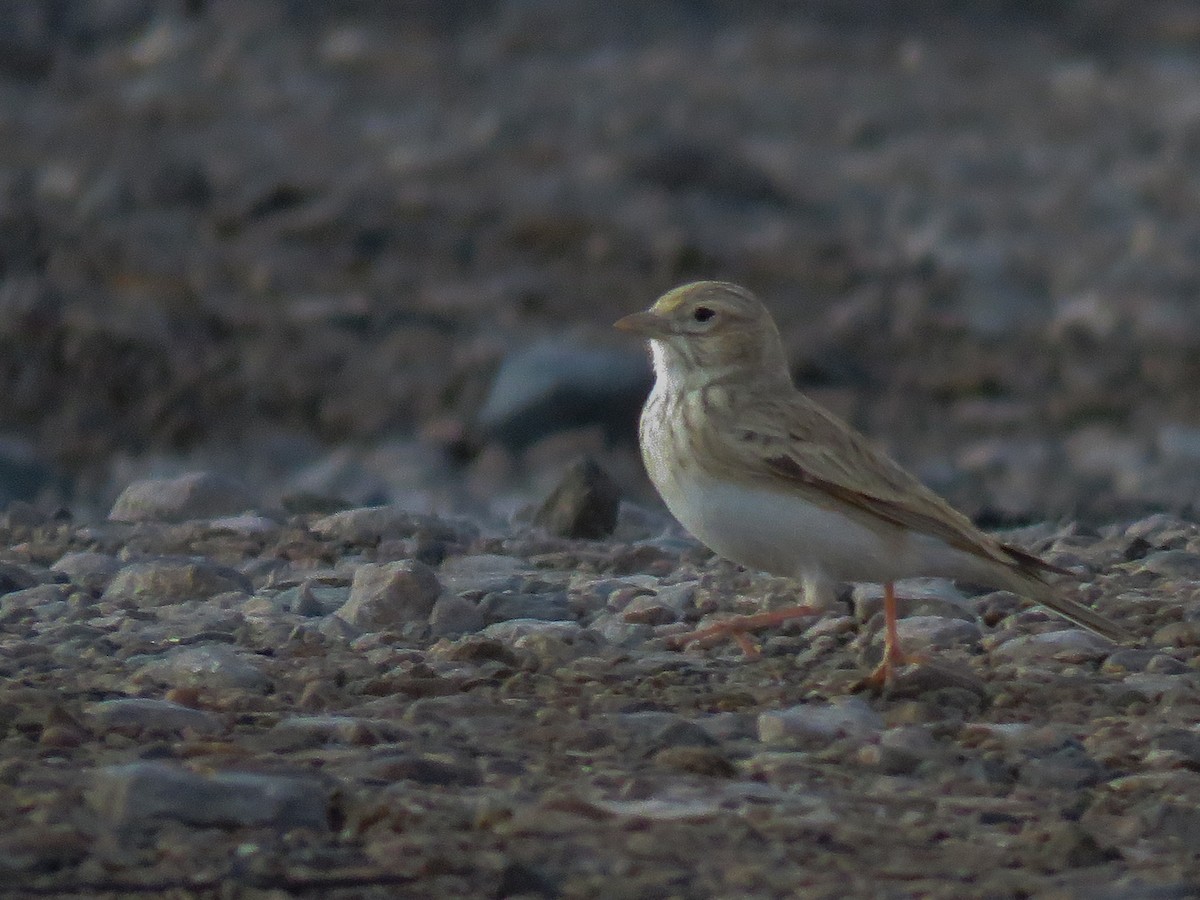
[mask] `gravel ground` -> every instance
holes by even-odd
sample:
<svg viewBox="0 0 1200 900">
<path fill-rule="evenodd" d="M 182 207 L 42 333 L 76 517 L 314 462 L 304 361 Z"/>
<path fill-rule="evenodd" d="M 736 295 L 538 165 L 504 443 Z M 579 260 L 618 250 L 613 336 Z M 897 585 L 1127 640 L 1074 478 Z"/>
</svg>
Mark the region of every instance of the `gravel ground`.
<svg viewBox="0 0 1200 900">
<path fill-rule="evenodd" d="M 1190 2 L 933 2 L 916 11 L 858 0 L 639 3 L 248 0 L 33 0 L 0 6 L 0 673 L 0 894 L 26 896 L 955 897 L 1181 898 L 1200 895 L 1200 318 L 1195 259 L 1200 245 L 1200 14 Z M 931 658 L 881 697 L 854 691 L 881 651 L 879 588 L 848 585 L 836 609 L 763 636 L 762 657 L 747 661 L 731 646 L 674 651 L 671 638 L 717 616 L 794 602 L 796 586 L 717 561 L 669 521 L 645 480 L 630 437 L 648 375 L 643 351 L 610 334 L 609 323 L 683 280 L 735 279 L 760 293 L 778 316 L 799 385 L 877 439 L 974 519 L 1077 574 L 1072 590 L 1139 636 L 1137 646 L 1112 648 L 1004 594 L 936 581 L 902 583 L 904 645 Z M 603 467 L 565 469 L 583 454 Z"/>
<path fill-rule="evenodd" d="M 731 647 L 675 652 L 670 637 L 728 612 L 795 601 L 795 586 L 721 563 L 660 516 L 626 505 L 610 540 L 556 538 L 543 529 L 419 515 L 394 507 L 353 508 L 326 515 L 248 512 L 219 475 L 133 486 L 103 524 L 6 519 L 0 568 L 0 773 L 3 891 L 20 895 L 200 893 L 235 884 L 256 895 L 667 897 L 675 896 L 1188 897 L 1200 887 L 1195 835 L 1200 827 L 1200 526 L 1163 515 L 1100 530 L 1033 528 L 1009 536 L 1078 574 L 1078 593 L 1143 638 L 1139 647 L 1114 648 L 1000 591 L 972 599 L 944 581 L 901 582 L 903 642 L 931 663 L 906 669 L 883 697 L 854 691 L 881 648 L 880 591 L 858 586 L 832 611 L 765 635 L 760 659 L 745 660 Z"/>
</svg>

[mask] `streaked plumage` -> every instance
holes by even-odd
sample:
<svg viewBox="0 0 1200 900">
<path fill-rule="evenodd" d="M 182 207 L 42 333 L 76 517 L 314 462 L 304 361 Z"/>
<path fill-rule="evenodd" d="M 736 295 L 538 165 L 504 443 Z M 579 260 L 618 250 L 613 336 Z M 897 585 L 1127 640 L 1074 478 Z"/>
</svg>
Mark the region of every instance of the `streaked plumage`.
<svg viewBox="0 0 1200 900">
<path fill-rule="evenodd" d="M 890 581 L 921 575 L 964 579 L 1016 592 L 1111 640 L 1125 640 L 1125 630 L 1096 612 L 1059 594 L 1045 578 L 1063 571 L 1022 550 L 1004 544 L 979 529 L 851 427 L 795 389 L 791 381 L 778 332 L 766 308 L 744 288 L 721 282 L 700 282 L 675 289 L 658 300 L 650 310 L 623 318 L 617 326 L 646 336 L 651 343 L 657 381 L 642 413 L 640 442 L 648 473 L 670 510 L 686 528 L 718 554 L 749 567 L 801 579 L 810 598 L 819 603 L 837 581 Z"/>
</svg>

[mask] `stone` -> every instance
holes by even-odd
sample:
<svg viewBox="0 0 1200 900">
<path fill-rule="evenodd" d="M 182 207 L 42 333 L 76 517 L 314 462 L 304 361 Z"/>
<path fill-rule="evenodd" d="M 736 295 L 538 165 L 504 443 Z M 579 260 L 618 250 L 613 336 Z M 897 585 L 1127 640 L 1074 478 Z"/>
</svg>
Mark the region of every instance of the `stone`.
<svg viewBox="0 0 1200 900">
<path fill-rule="evenodd" d="M 1178 549 L 1170 549 L 1155 552 L 1143 557 L 1140 562 L 1140 567 L 1144 570 L 1168 578 L 1192 580 L 1200 580 L 1200 554 Z"/>
<path fill-rule="evenodd" d="M 228 828 L 270 826 L 281 832 L 303 827 L 324 831 L 328 829 L 328 791 L 321 782 L 313 778 L 245 773 L 220 773 L 210 776 L 202 776 L 186 769 L 160 762 L 136 762 L 97 769 L 90 776 L 87 798 L 92 808 L 120 830 L 147 828 L 165 820 L 177 821 L 190 826 Z"/>
<path fill-rule="evenodd" d="M 5 562 L 0 562 L 0 595 L 31 588 L 38 584 L 38 579 L 31 573 L 16 564 Z"/>
<path fill-rule="evenodd" d="M 50 567 L 52 571 L 63 574 L 74 584 L 86 590 L 99 593 L 105 589 L 124 564 L 115 557 L 104 553 L 83 551 L 68 553 L 61 557 Z"/>
<path fill-rule="evenodd" d="M 192 472 L 174 478 L 148 479 L 132 483 L 119 495 L 109 514 L 109 519 L 122 522 L 137 522 L 152 521 L 178 523 L 191 520 L 237 515 L 253 508 L 257 502 L 244 485 L 229 477 L 210 472 Z"/>
<path fill-rule="evenodd" d="M 381 541 L 411 538 L 420 535 L 430 539 L 463 544 L 468 543 L 478 535 L 478 527 L 464 521 L 449 521 L 428 515 L 415 513 L 396 506 L 374 506 L 343 510 L 323 517 L 311 523 L 310 529 L 320 537 L 350 545 L 364 545 L 377 546 Z"/>
<path fill-rule="evenodd" d="M 96 703 L 87 710 L 90 727 L 97 732 L 117 731 L 137 735 L 149 733 L 175 735 L 187 732 L 198 735 L 208 736 L 218 733 L 222 727 L 221 719 L 215 714 L 166 700 L 147 698 L 120 698 Z"/>
<path fill-rule="evenodd" d="M 473 427 L 483 438 L 496 440 L 515 451 L 520 451 L 556 432 L 600 424 L 611 436 L 630 431 L 651 384 L 651 373 L 645 354 L 635 347 L 605 346 L 592 334 L 571 333 L 549 337 L 507 355 L 496 372 Z"/>
<path fill-rule="evenodd" d="M 161 559 L 153 561 L 130 564 L 119 570 L 109 583 L 103 594 L 103 599 L 132 601 L 140 607 L 154 607 L 208 599 L 218 594 L 233 591 L 251 592 L 253 588 L 250 580 L 237 571 L 206 561 L 171 559 Z"/>
<path fill-rule="evenodd" d="M 968 647 L 979 642 L 981 638 L 981 632 L 976 624 L 961 619 L 938 616 L 911 616 L 897 620 L 897 630 L 903 647 L 908 651 L 930 650 L 954 647 Z"/>
<path fill-rule="evenodd" d="M 413 560 L 377 564 L 364 564 L 355 571 L 349 599 L 335 614 L 347 622 L 368 631 L 379 630 L 415 622 L 427 622 L 441 590 L 437 576 L 429 566 Z"/>
<path fill-rule="evenodd" d="M 571 467 L 536 512 L 534 522 L 552 534 L 569 538 L 599 539 L 611 535 L 616 526 L 620 504 L 620 490 L 607 473 L 593 459 L 585 458 Z"/>
<path fill-rule="evenodd" d="M 575 621 L 576 617 L 565 592 L 551 592 L 526 594 L 492 593 L 484 596 L 479 602 L 478 610 L 489 623 L 514 619 L 535 619 L 553 621 Z"/>
<path fill-rule="evenodd" d="M 453 594 L 443 594 L 435 602 L 429 616 L 429 622 L 433 635 L 452 637 L 474 632 L 484 627 L 486 621 L 477 604 Z"/>
<path fill-rule="evenodd" d="M 61 585 L 47 584 L 11 592 L 0 597 L 0 622 L 32 618 L 42 620 L 48 620 L 63 617 L 68 611 L 68 589 Z"/>
<path fill-rule="evenodd" d="M 1034 635 L 1023 635 L 1004 641 L 991 650 L 994 656 L 1012 661 L 1025 662 L 1054 659 L 1065 662 L 1085 662 L 1103 658 L 1113 649 L 1113 645 L 1102 638 L 1080 629 L 1068 628 Z"/>
<path fill-rule="evenodd" d="M 825 745 L 841 738 L 864 740 L 882 731 L 884 724 L 882 717 L 860 698 L 852 697 L 829 703 L 804 704 L 762 713 L 758 717 L 758 737 L 763 743 L 792 742 L 808 745 Z"/>
<path fill-rule="evenodd" d="M 142 682 L 160 682 L 175 687 L 195 687 L 200 688 L 262 690 L 270 686 L 271 680 L 260 668 L 232 647 L 222 644 L 174 648 L 145 661 L 135 674 L 135 680 Z"/>
</svg>

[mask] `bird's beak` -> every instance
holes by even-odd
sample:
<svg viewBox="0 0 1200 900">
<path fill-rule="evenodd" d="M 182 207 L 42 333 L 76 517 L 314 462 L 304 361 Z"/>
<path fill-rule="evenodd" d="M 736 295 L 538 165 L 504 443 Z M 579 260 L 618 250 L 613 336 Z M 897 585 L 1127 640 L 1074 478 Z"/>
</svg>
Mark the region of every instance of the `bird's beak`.
<svg viewBox="0 0 1200 900">
<path fill-rule="evenodd" d="M 660 337 L 670 334 L 671 330 L 669 322 L 653 312 L 647 311 L 642 311 L 625 316 L 614 323 L 614 328 L 647 337 Z"/>
</svg>

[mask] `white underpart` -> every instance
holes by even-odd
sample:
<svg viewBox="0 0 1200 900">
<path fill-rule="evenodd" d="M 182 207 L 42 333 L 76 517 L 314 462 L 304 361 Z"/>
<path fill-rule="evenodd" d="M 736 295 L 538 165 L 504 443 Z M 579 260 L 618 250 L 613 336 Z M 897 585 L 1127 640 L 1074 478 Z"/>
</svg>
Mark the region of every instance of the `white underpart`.
<svg viewBox="0 0 1200 900">
<path fill-rule="evenodd" d="M 801 579 L 810 603 L 826 603 L 834 582 L 885 582 L 920 576 L 939 576 L 995 583 L 998 566 L 953 548 L 936 538 L 885 525 L 873 529 L 827 505 L 812 503 L 792 492 L 723 481 L 689 466 L 685 471 L 651 449 L 646 455 L 647 470 L 671 512 L 689 532 L 720 556 L 754 569 Z M 657 380 L 649 404 L 678 390 L 680 378 L 670 352 L 656 341 L 652 343 Z M 654 435 L 659 426 L 652 416 L 646 423 L 649 448 L 669 446 L 667 437 Z"/>
</svg>

